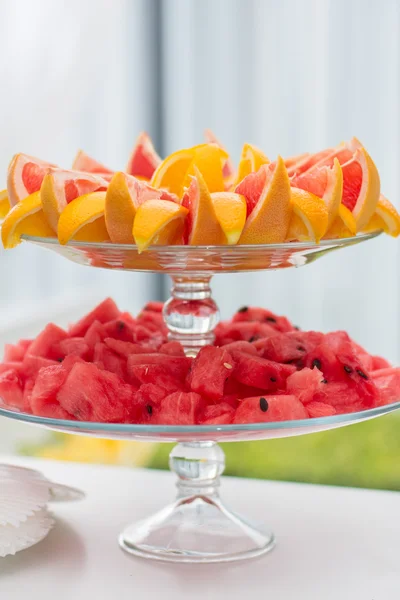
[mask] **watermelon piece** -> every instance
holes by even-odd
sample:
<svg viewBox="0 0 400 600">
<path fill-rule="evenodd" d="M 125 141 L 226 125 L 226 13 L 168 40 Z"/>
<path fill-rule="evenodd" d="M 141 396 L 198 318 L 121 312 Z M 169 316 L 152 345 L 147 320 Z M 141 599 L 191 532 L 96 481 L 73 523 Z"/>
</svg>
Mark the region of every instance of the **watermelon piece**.
<svg viewBox="0 0 400 600">
<path fill-rule="evenodd" d="M 64 330 L 52 323 L 49 323 L 30 345 L 28 350 L 25 356 L 44 357 L 42 358 L 55 359 L 57 357 L 52 350 L 55 344 L 67 339 L 68 335 Z"/>
<path fill-rule="evenodd" d="M 74 415 L 72 415 L 62 407 L 57 399 L 57 394 L 67 378 L 68 374 L 65 368 L 60 365 L 46 367 L 40 370 L 33 387 L 29 395 L 29 403 L 33 414 L 50 418 L 67 419 L 75 419 Z"/>
<path fill-rule="evenodd" d="M 291 364 L 295 364 L 296 367 L 301 368 L 304 366 L 304 359 L 307 353 L 314 349 L 318 344 L 322 342 L 324 335 L 315 331 L 305 332 L 293 331 L 286 333 L 281 333 L 268 338 L 259 340 L 254 342 L 254 346 L 262 357 L 277 362 Z"/>
<path fill-rule="evenodd" d="M 217 400 L 223 396 L 225 384 L 234 373 L 235 363 L 231 355 L 225 349 L 212 346 L 204 346 L 199 352 L 193 362 L 188 380 L 188 384 L 193 391 L 208 397 L 209 399 Z"/>
<path fill-rule="evenodd" d="M 167 342 L 161 345 L 159 349 L 160 354 L 165 354 L 173 356 L 185 356 L 184 348 L 183 347 L 179 342 L 175 341 L 170 341 L 172 342 Z"/>
<path fill-rule="evenodd" d="M 284 389 L 286 384 L 286 379 L 297 369 L 291 365 L 283 365 L 266 359 L 241 352 L 234 352 L 233 357 L 236 364 L 234 371 L 233 376 L 240 383 L 265 390 L 273 390 Z"/>
<path fill-rule="evenodd" d="M 237 341 L 245 341 L 252 342 L 258 339 L 272 336 L 277 334 L 277 331 L 267 323 L 249 322 L 243 321 L 234 323 L 226 322 L 222 322 L 217 325 L 214 331 L 216 337 L 214 345 L 221 346 Z"/>
<path fill-rule="evenodd" d="M 30 378 L 35 378 L 41 369 L 46 367 L 58 365 L 60 362 L 46 358 L 38 356 L 32 356 L 29 354 L 27 354 L 24 359 L 21 365 L 23 377 L 27 379 Z"/>
<path fill-rule="evenodd" d="M 328 404 L 320 402 L 313 401 L 307 404 L 306 409 L 310 418 L 317 418 L 335 415 L 337 411 L 334 407 Z"/>
<path fill-rule="evenodd" d="M 142 325 L 137 325 L 133 330 L 133 343 L 144 344 L 152 347 L 157 350 L 163 343 L 167 341 L 165 333 L 159 332 L 153 332 L 146 327 Z"/>
<path fill-rule="evenodd" d="M 120 379 L 125 380 L 127 379 L 127 371 L 126 358 L 122 357 L 114 352 L 103 343 L 99 342 L 95 347 L 93 357 L 93 363 L 102 369 L 116 374 Z"/>
<path fill-rule="evenodd" d="M 84 338 L 78 337 L 71 337 L 73 338 L 68 338 L 54 344 L 51 349 L 51 355 L 57 357 L 56 360 L 61 361 L 67 356 L 72 354 L 73 355 L 78 356 L 84 359 L 88 359 L 90 354 L 90 348 L 88 344 L 84 341 Z"/>
<path fill-rule="evenodd" d="M 243 306 L 234 315 L 232 319 L 232 323 L 239 322 L 250 322 L 257 321 L 255 322 L 265 323 L 274 329 L 279 332 L 284 332 L 295 331 L 294 327 L 286 317 L 278 316 L 266 309 L 262 308 Z"/>
<path fill-rule="evenodd" d="M 400 401 L 400 368 L 389 367 L 377 370 L 372 373 L 371 376 L 375 384 L 379 391 L 379 398 L 376 403 L 377 406 L 380 406 Z"/>
<path fill-rule="evenodd" d="M 220 402 L 217 404 L 209 405 L 205 407 L 203 411 L 199 417 L 199 424 L 204 425 L 221 425 L 228 424 L 232 423 L 235 413 L 235 408 L 231 406 L 231 404 L 224 402 Z"/>
<path fill-rule="evenodd" d="M 104 341 L 105 345 L 119 355 L 123 357 L 128 358 L 132 354 L 139 354 L 152 353 L 153 349 L 149 349 L 142 345 L 115 339 L 111 338 L 105 338 Z"/>
<path fill-rule="evenodd" d="M 161 313 L 163 309 L 164 305 L 164 303 L 159 301 L 151 301 L 147 303 L 146 304 L 142 310 L 150 312 Z"/>
<path fill-rule="evenodd" d="M 31 394 L 35 384 L 35 378 L 28 378 L 30 379 L 25 379 L 25 381 L 23 391 L 23 405 L 22 410 L 25 412 L 32 412 L 31 403 Z"/>
<path fill-rule="evenodd" d="M 105 337 L 103 326 L 100 322 L 96 320 L 90 326 L 85 334 L 83 338 L 84 342 L 88 345 L 89 349 L 89 358 L 92 359 L 94 350 L 96 344 L 102 342 Z"/>
<path fill-rule="evenodd" d="M 0 373 L 0 398 L 6 405 L 22 409 L 24 404 L 23 384 L 23 380 L 17 369 L 13 368 L 10 368 Z"/>
<path fill-rule="evenodd" d="M 113 373 L 98 369 L 95 365 L 87 363 L 75 363 L 57 394 L 57 399 L 62 408 L 79 420 L 101 422 L 130 422 L 134 404 L 134 389 L 129 384 L 125 384 L 118 376 Z"/>
<path fill-rule="evenodd" d="M 302 419 L 309 419 L 308 412 L 300 401 L 293 395 L 268 395 L 261 397 L 254 397 L 246 398 L 241 401 L 234 417 L 233 423 L 237 424 L 244 423 L 271 422 Z"/>
<path fill-rule="evenodd" d="M 83 363 L 87 362 L 85 361 L 80 357 L 76 355 L 68 355 L 62 362 L 62 367 L 69 373 L 73 366 L 77 363 Z"/>
<path fill-rule="evenodd" d="M 148 367 L 149 372 L 151 371 L 151 367 L 155 365 L 162 367 L 170 375 L 178 380 L 183 381 L 185 380 L 192 363 L 192 359 L 185 356 L 176 356 L 164 355 L 160 353 L 150 353 L 146 354 L 133 354 L 128 357 L 128 372 L 129 372 L 136 376 L 135 371 L 136 367 Z"/>
<path fill-rule="evenodd" d="M 151 311 L 143 311 L 138 315 L 137 319 L 137 323 L 142 325 L 146 327 L 151 331 L 157 331 L 167 334 L 168 330 L 165 323 L 162 314 L 163 313 Z"/>
<path fill-rule="evenodd" d="M 391 368 L 391 363 L 384 358 L 379 356 L 371 356 L 372 362 L 372 364 L 370 368 L 370 371 L 374 371 L 382 369 Z"/>
<path fill-rule="evenodd" d="M 162 387 L 151 383 L 145 383 L 147 384 L 142 384 L 135 394 L 132 412 L 132 422 L 141 423 L 151 423 L 153 420 L 153 413 L 160 407 L 163 400 L 169 393 L 169 391 Z"/>
<path fill-rule="evenodd" d="M 316 393 L 323 389 L 323 385 L 327 385 L 327 381 L 324 379 L 324 375 L 316 368 L 311 369 L 307 368 L 297 371 L 288 377 L 286 383 L 286 389 L 288 393 L 296 396 L 303 404 L 307 404 L 313 401 Z"/>
<path fill-rule="evenodd" d="M 115 303 L 111 298 L 108 298 L 102 302 L 84 317 L 74 325 L 70 326 L 69 331 L 69 335 L 72 337 L 80 337 L 84 336 L 94 322 L 105 323 L 118 319 L 120 315 L 120 311 Z"/>
<path fill-rule="evenodd" d="M 111 338 L 127 342 L 133 342 L 135 324 L 132 326 L 129 322 L 119 318 L 118 319 L 110 321 L 104 324 L 103 325 L 103 329 L 104 337 Z"/>
<path fill-rule="evenodd" d="M 18 343 L 14 345 L 10 344 L 6 344 L 4 348 L 4 362 L 18 362 L 22 361 L 28 349 L 32 342 L 32 340 L 21 339 Z"/>
<path fill-rule="evenodd" d="M 258 353 L 255 344 L 250 343 L 246 341 L 235 341 L 224 345 L 223 348 L 225 351 L 230 352 L 236 351 L 238 350 L 253 355 L 257 355 Z"/>
<path fill-rule="evenodd" d="M 153 424 L 178 425 L 193 425 L 198 423 L 199 417 L 205 406 L 205 401 L 199 394 L 192 392 L 187 392 L 177 391 L 165 397 L 162 402 L 158 410 L 154 411 Z"/>
</svg>

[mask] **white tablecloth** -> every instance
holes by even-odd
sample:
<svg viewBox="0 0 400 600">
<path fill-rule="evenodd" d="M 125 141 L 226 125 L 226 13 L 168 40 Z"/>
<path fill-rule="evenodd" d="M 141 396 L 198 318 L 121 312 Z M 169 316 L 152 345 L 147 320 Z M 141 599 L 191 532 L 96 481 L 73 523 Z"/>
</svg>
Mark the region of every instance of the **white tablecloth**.
<svg viewBox="0 0 400 600">
<path fill-rule="evenodd" d="M 82 488 L 87 494 L 87 499 L 81 502 L 52 505 L 57 522 L 55 528 L 43 542 L 30 549 L 0 560 L 0 600 L 126 600 L 158 598 L 162 600 L 250 600 L 258 598 L 270 600 L 400 600 L 400 493 L 347 489 L 310 485 L 229 478 L 223 478 L 222 495 L 231 508 L 269 526 L 276 533 L 277 547 L 269 554 L 256 560 L 228 565 L 175 565 L 142 560 L 126 554 L 117 545 L 117 535 L 124 526 L 157 510 L 174 497 L 174 477 L 169 473 L 147 470 L 72 464 L 0 457 L 0 462 L 11 462 L 36 468 L 54 480 Z"/>
</svg>

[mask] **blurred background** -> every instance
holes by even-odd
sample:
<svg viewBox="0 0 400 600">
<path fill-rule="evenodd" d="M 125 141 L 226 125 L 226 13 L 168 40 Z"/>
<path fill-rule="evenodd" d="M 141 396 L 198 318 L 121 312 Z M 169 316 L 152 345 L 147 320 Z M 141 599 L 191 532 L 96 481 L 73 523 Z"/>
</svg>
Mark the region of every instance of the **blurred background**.
<svg viewBox="0 0 400 600">
<path fill-rule="evenodd" d="M 383 193 L 400 209 L 397 181 L 400 158 L 400 3 L 396 0 L 240 0 L 20 0 L 0 0 L 0 76 L 3 83 L 0 99 L 0 163 L 4 178 L 11 155 L 21 151 L 69 168 L 79 147 L 114 169 L 123 169 L 138 132 L 147 130 L 161 155 L 202 142 L 204 128 L 211 127 L 237 161 L 244 141 L 260 146 L 271 159 L 332 146 L 355 135 L 364 143 L 380 170 Z M 242 304 L 257 304 L 287 316 L 304 329 L 346 329 L 365 348 L 400 365 L 400 245 L 386 236 L 369 243 L 335 253 L 303 269 L 216 277 L 212 286 L 225 318 Z M 49 319 L 63 325 L 73 321 L 112 291 L 121 308 L 136 312 L 146 300 L 166 298 L 170 282 L 157 275 L 109 272 L 77 266 L 49 253 L 24 245 L 9 253 L 0 249 L 0 344 L 36 334 Z M 229 472 L 234 474 L 400 489 L 399 417 L 391 416 L 359 426 L 303 438 L 227 447 Z M 39 430 L 0 419 L 0 452 L 31 452 L 68 459 L 165 466 L 168 448 L 49 436 Z"/>
</svg>

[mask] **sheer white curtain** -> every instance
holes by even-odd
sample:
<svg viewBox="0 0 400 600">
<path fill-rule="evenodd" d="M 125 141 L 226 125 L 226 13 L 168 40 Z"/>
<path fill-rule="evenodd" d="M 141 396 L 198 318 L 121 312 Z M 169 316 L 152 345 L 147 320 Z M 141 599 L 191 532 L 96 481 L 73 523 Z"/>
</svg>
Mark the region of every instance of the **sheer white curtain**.
<svg viewBox="0 0 400 600">
<path fill-rule="evenodd" d="M 212 127 L 237 158 L 243 141 L 249 141 L 263 148 L 270 156 L 295 154 L 306 150 L 313 151 L 336 144 L 355 135 L 364 143 L 379 165 L 384 193 L 400 208 L 398 185 L 400 154 L 399 106 L 400 102 L 400 3 L 396 0 L 217 0 L 190 1 L 167 0 L 161 3 L 163 8 L 164 136 L 167 151 L 198 142 L 205 127 Z M 214 279 L 215 294 L 226 316 L 240 305 L 253 303 L 267 306 L 279 313 L 289 315 L 300 327 L 320 329 L 346 328 L 370 350 L 383 354 L 400 363 L 400 250 L 398 241 L 383 238 L 360 246 L 334 253 L 305 268 L 246 275 L 222 275 Z"/>
</svg>

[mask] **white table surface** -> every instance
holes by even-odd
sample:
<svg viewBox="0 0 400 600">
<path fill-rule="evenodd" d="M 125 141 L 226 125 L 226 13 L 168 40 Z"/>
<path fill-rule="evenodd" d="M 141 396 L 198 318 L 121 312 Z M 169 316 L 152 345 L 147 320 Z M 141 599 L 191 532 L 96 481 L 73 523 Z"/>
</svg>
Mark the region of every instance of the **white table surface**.
<svg viewBox="0 0 400 600">
<path fill-rule="evenodd" d="M 174 492 L 174 476 L 164 472 L 118 467 L 107 467 L 7 457 L 0 457 L 0 461 L 35 467 L 54 480 L 82 488 L 88 495 L 83 502 L 52 504 L 57 523 L 55 528 L 43 542 L 12 557 L 0 559 L 0 600 L 7 600 L 126 600 L 143 599 L 184 600 L 246 600 L 257 598 L 272 600 L 400 600 L 400 493 L 347 489 L 310 485 L 229 478 L 224 478 L 222 487 L 224 500 L 235 510 L 266 524 L 274 530 L 278 544 L 273 552 L 256 560 L 228 565 L 174 565 L 139 559 L 124 553 L 117 545 L 117 535 L 124 526 L 153 512 L 172 499 Z"/>
</svg>

